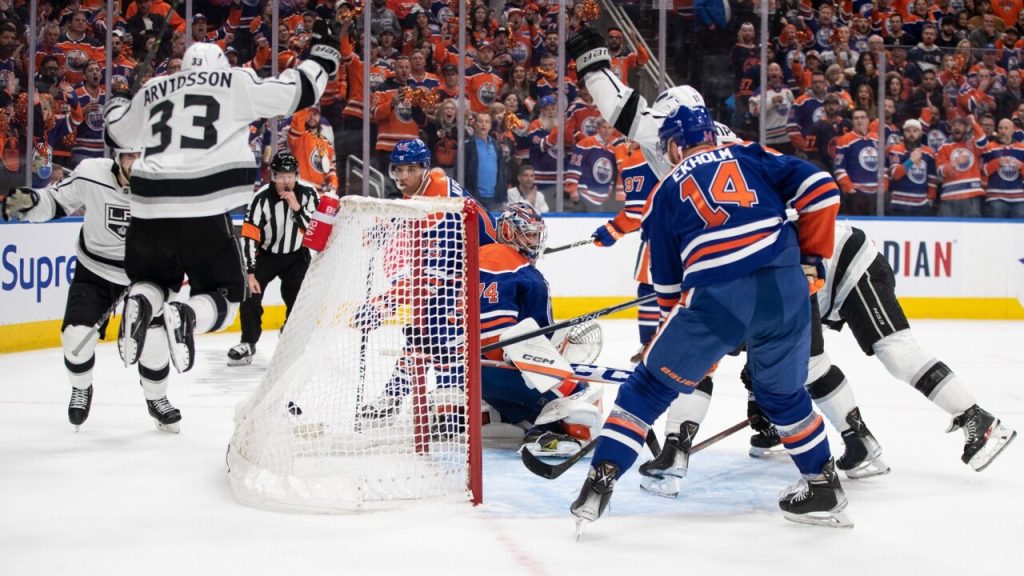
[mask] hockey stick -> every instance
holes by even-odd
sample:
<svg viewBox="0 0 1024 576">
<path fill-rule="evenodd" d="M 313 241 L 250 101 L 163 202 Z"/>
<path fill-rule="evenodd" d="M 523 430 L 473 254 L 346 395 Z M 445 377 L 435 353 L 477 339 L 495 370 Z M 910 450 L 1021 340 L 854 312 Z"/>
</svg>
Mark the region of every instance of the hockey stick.
<svg viewBox="0 0 1024 576">
<path fill-rule="evenodd" d="M 593 237 L 587 239 L 574 242 L 567 244 L 544 249 L 543 255 L 546 255 L 559 252 L 577 247 L 593 244 L 595 240 Z"/>
<path fill-rule="evenodd" d="M 72 351 L 72 356 L 77 356 L 86 345 L 90 341 L 98 335 L 101 327 L 110 317 L 113 314 L 120 303 L 125 297 L 128 292 L 128 288 L 125 288 L 112 303 L 96 323 L 92 327 L 89 331 L 76 346 Z"/>
<path fill-rule="evenodd" d="M 481 354 L 512 344 L 525 341 L 560 329 L 584 323 L 612 313 L 638 306 L 656 299 L 656 294 L 650 294 L 645 296 L 602 309 L 557 323 L 546 326 L 534 331 L 526 333 L 501 341 L 490 344 L 481 348 Z"/>
<path fill-rule="evenodd" d="M 597 440 L 595 439 L 585 445 L 573 456 L 558 464 L 551 464 L 545 463 L 528 450 L 522 450 L 521 459 L 528 470 L 537 475 L 547 479 L 554 479 L 559 477 L 593 450 L 596 446 Z M 690 452 L 690 456 L 714 444 L 746 427 L 750 423 L 745 419 L 693 446 Z M 649 429 L 645 441 L 655 456 L 661 451 L 653 431 Z"/>
<path fill-rule="evenodd" d="M 598 384 L 623 384 L 632 372 L 627 370 L 588 364 L 570 364 L 574 372 L 573 378 L 586 382 Z M 510 363 L 482 358 L 481 363 L 483 367 L 522 371 L 534 371 L 527 367 L 521 368 Z M 539 369 L 535 371 L 544 374 Z"/>
</svg>

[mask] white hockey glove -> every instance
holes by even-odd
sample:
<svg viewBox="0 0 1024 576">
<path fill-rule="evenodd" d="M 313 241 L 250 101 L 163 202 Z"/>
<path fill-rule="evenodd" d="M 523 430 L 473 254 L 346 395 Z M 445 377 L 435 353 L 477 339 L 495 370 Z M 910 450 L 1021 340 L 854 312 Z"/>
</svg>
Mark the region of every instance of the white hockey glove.
<svg viewBox="0 0 1024 576">
<path fill-rule="evenodd" d="M 333 22 L 329 23 L 321 19 L 314 22 L 311 38 L 311 45 L 309 55 L 309 59 L 319 64 L 331 78 L 334 78 L 338 69 L 340 60 L 339 39 Z"/>
<path fill-rule="evenodd" d="M 12 217 L 19 221 L 23 221 L 27 217 L 27 213 L 39 203 L 39 197 L 36 191 L 26 187 L 13 188 L 2 201 L 2 213 L 5 221 L 9 221 Z"/>
</svg>

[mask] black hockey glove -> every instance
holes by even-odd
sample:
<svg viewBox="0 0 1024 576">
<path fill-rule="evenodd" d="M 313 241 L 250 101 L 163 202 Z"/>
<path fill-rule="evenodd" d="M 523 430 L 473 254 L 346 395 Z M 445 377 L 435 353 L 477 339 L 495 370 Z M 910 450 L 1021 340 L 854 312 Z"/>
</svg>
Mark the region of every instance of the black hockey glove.
<svg viewBox="0 0 1024 576">
<path fill-rule="evenodd" d="M 566 46 L 569 55 L 575 60 L 578 78 L 582 81 L 586 74 L 605 68 L 610 68 L 611 64 L 610 57 L 604 37 L 587 27 L 583 27 L 568 40 Z"/>
<path fill-rule="evenodd" d="M 331 78 L 335 77 L 340 62 L 339 39 L 336 29 L 336 23 L 318 19 L 313 26 L 309 59 L 319 64 Z"/>
<path fill-rule="evenodd" d="M 752 429 L 758 432 L 769 429 L 772 425 L 754 399 L 752 388 L 752 382 L 747 368 L 745 365 L 741 371 L 740 378 L 748 392 L 747 415 L 749 423 Z"/>
<path fill-rule="evenodd" d="M 37 205 L 39 200 L 38 194 L 30 188 L 24 187 L 18 187 L 10 190 L 7 196 L 3 199 L 2 206 L 2 214 L 5 221 L 9 221 L 12 217 L 20 221 L 24 220 L 26 213 Z"/>
</svg>

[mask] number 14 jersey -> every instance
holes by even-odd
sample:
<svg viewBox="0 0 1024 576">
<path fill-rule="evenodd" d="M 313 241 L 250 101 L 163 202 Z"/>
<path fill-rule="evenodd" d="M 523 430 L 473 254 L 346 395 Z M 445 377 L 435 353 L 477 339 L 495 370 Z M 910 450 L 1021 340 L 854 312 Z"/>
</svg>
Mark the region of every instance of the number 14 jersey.
<svg viewBox="0 0 1024 576">
<path fill-rule="evenodd" d="M 734 279 L 753 272 L 774 259 L 786 248 L 799 242 L 800 254 L 829 257 L 833 251 L 834 219 L 839 203 L 838 189 L 832 177 L 808 162 L 782 155 L 753 143 L 721 145 L 689 156 L 659 182 L 646 206 L 642 227 L 651 247 L 651 268 L 655 290 L 661 298 L 677 298 L 682 290 Z M 799 214 L 798 229 L 789 221 Z"/>
</svg>

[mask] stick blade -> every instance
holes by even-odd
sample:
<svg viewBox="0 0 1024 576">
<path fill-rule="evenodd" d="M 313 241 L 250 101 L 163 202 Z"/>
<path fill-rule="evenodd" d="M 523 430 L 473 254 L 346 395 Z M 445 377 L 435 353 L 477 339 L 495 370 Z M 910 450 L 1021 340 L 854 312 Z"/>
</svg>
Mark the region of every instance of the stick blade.
<svg viewBox="0 0 1024 576">
<path fill-rule="evenodd" d="M 527 469 L 534 474 L 550 480 L 557 478 L 563 474 L 593 450 L 596 446 L 596 440 L 588 443 L 582 447 L 579 451 L 571 457 L 557 464 L 550 464 L 543 461 L 528 450 L 522 450 L 521 455 L 522 462 Z"/>
</svg>

